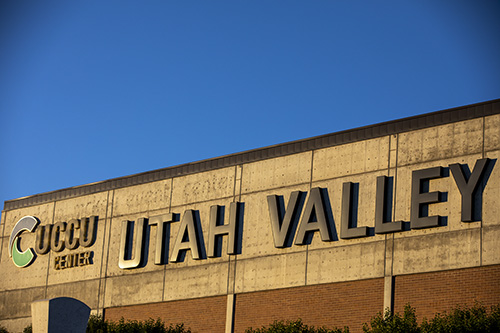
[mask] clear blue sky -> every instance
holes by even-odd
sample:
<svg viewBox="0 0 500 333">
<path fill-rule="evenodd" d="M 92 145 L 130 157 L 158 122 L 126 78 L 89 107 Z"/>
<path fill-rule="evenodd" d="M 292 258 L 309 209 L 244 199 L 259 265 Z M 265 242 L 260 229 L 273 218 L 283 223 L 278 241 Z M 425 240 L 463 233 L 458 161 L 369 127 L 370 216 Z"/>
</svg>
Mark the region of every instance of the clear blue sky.
<svg viewBox="0 0 500 333">
<path fill-rule="evenodd" d="M 324 0 L 169 1 L 165 0 L 131 1 L 25 1 L 3 0 L 0 9 L 0 202 L 20 197 L 147 171 L 423 113 L 500 98 L 500 0 L 382 0 L 378 1 Z"/>
</svg>

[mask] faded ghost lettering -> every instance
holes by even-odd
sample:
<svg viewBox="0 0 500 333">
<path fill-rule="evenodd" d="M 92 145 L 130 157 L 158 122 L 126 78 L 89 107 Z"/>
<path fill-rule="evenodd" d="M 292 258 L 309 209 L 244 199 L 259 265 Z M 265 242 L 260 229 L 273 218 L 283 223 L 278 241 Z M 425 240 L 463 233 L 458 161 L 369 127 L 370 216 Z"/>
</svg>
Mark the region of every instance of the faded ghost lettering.
<svg viewBox="0 0 500 333">
<path fill-rule="evenodd" d="M 197 210 L 186 210 L 181 219 L 178 231 L 174 240 L 171 255 L 168 254 L 170 236 L 170 224 L 178 221 L 177 214 L 171 213 L 145 218 L 140 218 L 135 221 L 122 220 L 120 248 L 119 253 L 119 267 L 123 269 L 130 269 L 140 267 L 145 264 L 145 254 L 148 249 L 147 228 L 156 229 L 154 264 L 158 265 L 167 264 L 167 258 L 172 262 L 182 262 L 187 252 L 191 253 L 192 259 L 197 260 L 206 259 L 207 257 L 201 224 Z M 237 254 L 241 241 L 239 236 L 240 224 L 243 219 L 243 203 L 234 202 L 230 204 L 229 211 L 228 224 L 224 223 L 225 206 L 211 206 L 210 211 L 208 238 L 208 257 L 220 257 L 222 238 L 227 237 L 227 255 Z"/>
<path fill-rule="evenodd" d="M 448 200 L 448 192 L 433 190 L 449 179 L 455 182 L 461 201 L 461 222 L 468 222 L 480 220 L 482 196 L 489 176 L 495 164 L 488 159 L 479 159 L 475 164 L 471 173 L 467 164 L 452 164 L 447 167 L 440 166 L 416 170 L 411 173 L 410 206 L 410 215 L 408 221 L 396 220 L 393 215 L 397 206 L 395 177 L 377 176 L 375 188 L 367 188 L 365 183 L 343 182 L 341 188 L 333 189 L 315 187 L 307 191 L 295 191 L 291 192 L 286 203 L 283 195 L 267 195 L 267 202 L 271 232 L 275 248 L 309 245 L 316 234 L 324 242 L 345 240 L 417 229 L 440 227 L 448 216 L 432 215 L 432 205 L 439 205 Z M 202 260 L 221 256 L 224 242 L 228 245 L 224 254 L 233 255 L 241 253 L 241 240 L 244 202 L 232 202 L 228 207 L 220 205 L 211 206 L 208 212 L 208 229 L 204 235 L 199 211 L 190 209 L 185 210 L 182 215 L 171 213 L 145 218 L 140 218 L 135 221 L 123 221 L 119 255 L 119 268 L 126 269 L 141 267 L 147 264 L 145 260 L 150 240 L 154 245 L 154 265 L 182 262 L 188 254 L 194 260 Z M 92 232 L 90 227 L 83 226 L 89 221 L 82 219 L 40 228 L 37 232 L 37 254 L 46 252 L 50 242 L 52 249 L 72 248 L 85 243 Z M 369 206 L 373 211 L 371 217 L 367 220 L 370 213 L 366 206 L 366 200 L 360 200 L 367 192 L 375 190 L 375 203 Z M 332 212 L 331 193 L 341 201 L 335 204 L 340 206 L 340 212 Z M 58 264 L 60 268 L 72 266 L 71 258 L 60 258 Z M 339 219 L 340 231 L 339 236 L 335 227 L 335 213 Z M 172 227 L 177 230 L 175 235 L 171 235 L 170 231 Z M 362 220 L 358 219 L 358 212 L 362 215 Z M 78 239 L 77 235 L 77 230 L 81 231 Z M 449 172 L 454 176 L 448 178 Z M 180 222 L 176 227 L 171 225 Z"/>
<path fill-rule="evenodd" d="M 65 249 L 74 250 L 81 246 L 86 248 L 92 246 L 96 239 L 96 232 L 98 217 L 96 216 L 92 216 L 79 219 L 73 219 L 68 222 L 58 222 L 54 224 L 42 225 L 39 226 L 36 231 L 35 250 L 37 254 L 41 255 L 46 254 L 51 250 L 55 252 L 60 252 Z"/>
</svg>

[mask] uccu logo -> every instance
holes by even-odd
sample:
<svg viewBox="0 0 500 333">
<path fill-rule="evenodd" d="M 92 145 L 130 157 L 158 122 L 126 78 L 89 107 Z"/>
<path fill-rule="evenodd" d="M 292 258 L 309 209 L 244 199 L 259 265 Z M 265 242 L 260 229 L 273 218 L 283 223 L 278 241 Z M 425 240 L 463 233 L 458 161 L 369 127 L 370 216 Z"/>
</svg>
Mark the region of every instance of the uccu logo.
<svg viewBox="0 0 500 333">
<path fill-rule="evenodd" d="M 35 216 L 25 216 L 17 222 L 12 231 L 9 242 L 9 254 L 12 259 L 14 264 L 18 267 L 26 267 L 35 261 L 37 254 L 42 255 L 46 254 L 51 250 L 55 252 L 60 252 L 65 249 L 74 250 L 81 246 L 87 248 L 94 244 L 96 237 L 96 232 L 98 217 L 94 216 L 80 219 L 73 219 L 68 222 L 58 222 L 54 224 L 40 225 L 40 221 Z M 55 269 L 61 269 L 86 265 L 92 263 L 92 252 L 88 251 L 82 253 L 74 254 L 72 253 L 65 255 L 55 257 L 54 266 Z M 35 249 L 31 248 L 21 251 L 21 234 L 26 231 L 32 233 L 36 233 Z"/>
<path fill-rule="evenodd" d="M 32 247 L 22 252 L 19 247 L 20 245 L 20 235 L 25 231 L 34 232 L 39 222 L 35 217 L 31 216 L 25 216 L 18 221 L 12 231 L 9 242 L 9 254 L 12 259 L 14 263 L 17 267 L 25 267 L 32 263 L 36 257 Z"/>
</svg>

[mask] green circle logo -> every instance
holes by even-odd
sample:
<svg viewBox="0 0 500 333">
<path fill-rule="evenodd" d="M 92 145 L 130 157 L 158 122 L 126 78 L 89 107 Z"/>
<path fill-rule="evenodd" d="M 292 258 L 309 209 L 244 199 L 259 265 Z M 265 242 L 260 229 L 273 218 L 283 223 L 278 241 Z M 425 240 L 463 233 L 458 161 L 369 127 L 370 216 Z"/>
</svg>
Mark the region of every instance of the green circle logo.
<svg viewBox="0 0 500 333">
<path fill-rule="evenodd" d="M 14 227 L 11 234 L 9 242 L 9 254 L 12 259 L 14 263 L 17 267 L 25 267 L 32 263 L 36 256 L 32 248 L 30 248 L 25 251 L 21 251 L 20 246 L 20 236 L 22 232 L 26 231 L 33 232 L 36 228 L 39 222 L 38 219 L 32 216 L 25 216 L 18 221 Z"/>
</svg>

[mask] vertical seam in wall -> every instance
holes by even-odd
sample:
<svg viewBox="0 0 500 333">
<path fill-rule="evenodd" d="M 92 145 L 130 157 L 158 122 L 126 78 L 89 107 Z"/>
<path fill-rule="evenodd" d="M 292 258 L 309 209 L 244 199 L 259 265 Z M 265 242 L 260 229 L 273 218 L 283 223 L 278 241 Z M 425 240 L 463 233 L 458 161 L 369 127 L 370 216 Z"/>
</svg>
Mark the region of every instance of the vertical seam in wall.
<svg viewBox="0 0 500 333">
<path fill-rule="evenodd" d="M 239 186 L 238 201 L 241 201 L 242 189 L 243 169 L 243 165 L 238 165 L 236 166 L 241 168 Z M 232 283 L 233 283 L 232 290 L 234 295 L 235 293 L 236 278 L 236 274 L 237 258 L 237 253 L 234 257 L 234 275 Z M 243 230 L 240 231 L 243 233 Z M 243 215 L 243 219 L 244 221 L 244 217 Z M 243 225 L 244 227 L 244 223 L 243 221 Z"/>
<path fill-rule="evenodd" d="M 167 264 L 164 264 L 163 267 L 163 276 L 162 295 L 162 301 L 165 301 L 165 296 L 166 278 Z M 170 194 L 168 212 L 171 213 L 172 213 L 172 206 L 173 186 L 173 178 L 174 180 L 173 176 L 171 179 L 170 190 Z M 169 258 L 165 258 L 168 264 L 168 262 Z M 170 234 L 168 236 L 170 239 Z M 168 243 L 170 244 L 170 240 Z M 169 253 L 169 251 L 166 252 Z"/>
<path fill-rule="evenodd" d="M 391 163 L 391 155 L 392 139 L 392 135 L 389 135 L 388 139 L 389 139 L 388 149 L 387 170 L 387 177 L 390 177 Z M 384 272 L 384 280 L 387 274 L 387 252 L 388 238 L 386 233 L 384 236 L 384 268 L 383 266 Z M 384 283 L 384 290 L 385 288 L 385 281 Z M 385 289 L 384 292 L 385 294 Z"/>
<path fill-rule="evenodd" d="M 228 255 L 227 277 L 226 286 L 226 295 L 230 295 L 230 290 L 229 286 L 230 282 L 231 266 L 231 255 Z M 233 192 L 233 202 L 236 202 L 236 193 L 237 179 L 237 175 L 238 165 L 235 165 L 234 170 Z M 234 294 L 234 290 L 233 288 L 233 292 Z"/>
<path fill-rule="evenodd" d="M 0 223 L 2 227 L 1 235 L 0 252 L 0 262 L 1 262 L 3 247 L 4 238 L 6 238 L 4 233 L 5 231 L 5 226 L 7 218 L 7 211 L 3 211 L 4 214 L 3 215 L 4 218 L 2 222 L 1 220 Z"/>
<path fill-rule="evenodd" d="M 307 286 L 308 265 L 309 245 L 310 244 L 306 244 L 306 256 L 305 261 L 304 286 Z M 310 192 L 312 187 L 313 177 L 313 168 L 314 154 L 314 150 L 311 150 L 311 154 L 310 171 L 309 191 Z"/>
<path fill-rule="evenodd" d="M 48 256 L 48 261 L 46 278 L 45 285 L 44 295 L 44 299 L 48 298 L 47 297 L 48 281 L 50 268 L 51 258 L 52 251 L 49 251 Z M 54 201 L 53 204 L 53 209 L 52 224 L 54 224 L 55 220 L 55 215 L 56 201 Z"/>
<path fill-rule="evenodd" d="M 396 152 L 394 172 L 393 191 L 393 211 L 392 218 L 395 222 L 396 220 L 397 187 L 398 177 L 397 178 L 398 172 L 398 163 L 399 141 L 399 134 L 400 133 L 396 134 Z M 392 243 L 391 264 L 391 276 L 393 276 L 394 258 L 395 236 L 394 232 L 393 234 L 392 232 Z M 393 294 L 394 292 L 394 285 L 393 288 Z"/>
<path fill-rule="evenodd" d="M 482 259 L 483 245 L 483 219 L 481 216 L 480 227 L 480 233 L 479 238 L 480 236 L 479 245 L 479 266 L 483 265 Z M 481 158 L 485 158 L 485 127 L 485 123 L 486 117 L 482 117 L 482 154 Z"/>
<path fill-rule="evenodd" d="M 103 296 L 102 295 L 103 305 L 102 307 L 103 311 L 103 315 L 104 313 L 105 303 L 105 299 L 107 280 L 107 274 L 109 262 L 109 252 L 111 236 L 112 219 L 113 215 L 114 198 L 115 190 L 112 190 L 111 211 L 109 219 L 109 229 L 107 246 L 106 257 L 106 268 L 104 273 L 104 277 Z"/>
<path fill-rule="evenodd" d="M 99 278 L 98 290 L 97 301 L 97 310 L 99 314 L 100 303 L 101 293 L 101 289 L 102 273 L 103 269 L 104 249 L 105 249 L 106 223 L 108 219 L 109 199 L 109 195 L 110 191 L 107 191 L 106 209 L 105 218 L 104 230 L 102 242 L 101 259 L 101 264 Z"/>
</svg>

